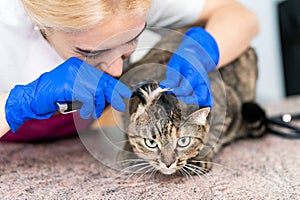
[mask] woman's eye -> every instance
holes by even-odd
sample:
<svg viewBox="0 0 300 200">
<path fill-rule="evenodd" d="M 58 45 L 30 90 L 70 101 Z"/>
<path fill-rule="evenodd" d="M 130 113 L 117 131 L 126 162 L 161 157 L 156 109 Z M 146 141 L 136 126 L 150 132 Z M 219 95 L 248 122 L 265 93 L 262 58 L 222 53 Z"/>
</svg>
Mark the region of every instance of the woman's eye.
<svg viewBox="0 0 300 200">
<path fill-rule="evenodd" d="M 180 138 L 177 142 L 178 147 L 179 147 L 183 148 L 188 146 L 190 144 L 191 140 L 191 138 L 189 137 L 184 137 Z"/>
<path fill-rule="evenodd" d="M 87 59 L 94 60 L 96 59 L 103 58 L 103 54 L 105 53 L 98 53 L 94 54 L 90 53 L 91 54 L 85 55 L 86 60 Z"/>
<path fill-rule="evenodd" d="M 148 139 L 145 138 L 144 141 L 145 145 L 150 148 L 156 148 L 158 145 L 154 140 Z"/>
</svg>

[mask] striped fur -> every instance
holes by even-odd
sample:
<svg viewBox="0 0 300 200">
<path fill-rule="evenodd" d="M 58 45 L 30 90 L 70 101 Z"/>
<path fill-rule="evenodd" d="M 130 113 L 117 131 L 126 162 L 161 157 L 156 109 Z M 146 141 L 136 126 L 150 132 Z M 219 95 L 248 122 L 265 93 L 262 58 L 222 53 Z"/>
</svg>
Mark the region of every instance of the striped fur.
<svg viewBox="0 0 300 200">
<path fill-rule="evenodd" d="M 213 109 L 210 113 L 210 108 L 200 108 L 191 105 L 187 105 L 180 101 L 167 90 L 159 89 L 158 82 L 164 79 L 164 74 L 165 68 L 158 64 L 166 64 L 171 56 L 170 52 L 178 46 L 180 39 L 177 34 L 171 34 L 163 38 L 159 44 L 139 62 L 129 67 L 128 72 L 138 66 L 143 66 L 143 70 L 135 72 L 134 76 L 127 76 L 122 80 L 129 85 L 136 85 L 131 89 L 135 92 L 129 102 L 129 116 L 124 115 L 123 118 L 125 128 L 128 134 L 128 142 L 125 146 L 126 151 L 135 153 L 129 155 L 136 155 L 146 161 L 157 170 L 165 174 L 171 174 L 183 169 L 188 170 L 189 166 L 195 166 L 199 168 L 190 169 L 190 173 L 204 173 L 211 169 L 211 162 L 216 153 L 225 145 L 237 139 L 249 136 L 258 137 L 264 134 L 266 127 L 266 122 L 264 112 L 255 101 L 255 94 L 257 75 L 257 58 L 254 50 L 250 48 L 236 60 L 220 70 L 209 74 L 214 101 Z M 187 140 L 191 140 L 186 147 L 181 147 L 180 144 L 184 144 L 188 142 Z M 122 159 L 128 159 L 128 154 L 124 154 Z M 147 81 L 137 84 L 141 80 Z M 166 49 L 170 51 L 164 51 L 160 49 Z"/>
</svg>

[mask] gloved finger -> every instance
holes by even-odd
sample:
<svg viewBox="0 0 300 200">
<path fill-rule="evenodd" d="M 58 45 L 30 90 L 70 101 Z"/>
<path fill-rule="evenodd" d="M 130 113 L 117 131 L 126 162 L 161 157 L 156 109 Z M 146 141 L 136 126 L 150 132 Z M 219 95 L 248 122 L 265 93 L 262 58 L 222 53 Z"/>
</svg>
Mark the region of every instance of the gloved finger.
<svg viewBox="0 0 300 200">
<path fill-rule="evenodd" d="M 53 115 L 56 113 L 57 109 L 54 111 L 50 112 L 47 114 L 40 115 L 36 115 L 36 119 L 42 120 L 47 119 L 48 119 Z"/>
<path fill-rule="evenodd" d="M 180 69 L 178 63 L 173 63 L 175 64 L 169 64 L 169 65 L 166 70 L 166 79 L 160 82 L 160 86 L 163 88 L 174 88 L 178 86 L 180 82 L 182 75 L 180 73 Z"/>
<path fill-rule="evenodd" d="M 112 95 L 112 99 L 111 102 L 110 102 L 113 108 L 121 112 L 124 112 L 125 108 L 126 107 L 124 101 L 123 103 L 123 98 L 130 98 L 132 94 L 131 90 L 124 84 L 120 81 L 118 81 L 118 83 L 116 85 Z"/>
<path fill-rule="evenodd" d="M 172 92 L 177 96 L 187 96 L 192 94 L 193 92 L 193 87 L 190 83 L 189 80 L 188 80 L 184 78 L 181 82 L 179 86 L 175 88 L 174 88 Z"/>
<path fill-rule="evenodd" d="M 209 78 L 204 66 L 202 62 L 202 57 L 200 61 L 197 57 L 191 56 L 186 55 L 182 60 L 185 60 L 181 63 L 183 63 L 182 69 L 183 68 L 182 72 L 181 72 L 183 76 L 187 79 L 188 79 L 192 86 L 195 86 L 199 81 L 200 79 L 200 82 L 206 82 L 208 85 L 209 81 Z M 198 78 L 195 78 L 196 77 Z"/>
<path fill-rule="evenodd" d="M 40 80 L 38 79 L 26 85 L 22 86 L 17 84 L 14 88 L 14 93 L 18 93 L 18 91 L 22 91 L 22 92 L 26 91 L 25 93 L 26 94 L 19 94 L 15 96 L 18 97 L 22 97 L 23 101 L 26 102 L 30 102 L 30 103 L 26 110 L 30 110 L 31 109 L 34 113 L 31 114 L 35 115 L 39 115 L 34 117 L 35 118 L 39 117 L 39 119 L 48 119 L 51 116 L 47 116 L 53 114 L 57 111 L 57 106 L 55 102 L 55 98 L 54 95 L 49 95 L 49 91 L 47 91 L 36 89 L 38 84 Z M 27 91 L 34 91 L 36 92 L 35 97 L 35 99 L 40 99 L 39 100 L 40 101 L 36 100 L 32 100 L 32 96 L 29 92 L 29 95 Z M 43 114 L 48 115 L 44 118 L 42 117 Z M 19 100 L 21 98 L 15 98 Z M 41 77 L 42 77 L 46 75 L 42 75 Z M 50 97 L 48 96 L 52 97 L 54 98 L 48 98 Z M 42 113 L 42 115 L 37 114 Z M 22 113 L 22 115 L 24 114 L 26 113 Z"/>
<path fill-rule="evenodd" d="M 173 80 L 167 79 L 164 80 L 159 83 L 161 84 L 159 84 L 161 88 L 175 88 L 179 85 L 179 81 L 177 82 Z"/>
<path fill-rule="evenodd" d="M 207 106 L 212 107 L 212 104 L 213 98 L 207 85 L 203 84 L 202 85 L 198 85 L 195 89 L 195 92 L 194 90 L 196 97 L 197 95 L 198 105 L 201 106 Z"/>
<path fill-rule="evenodd" d="M 34 105 L 30 105 L 31 109 L 35 112 L 33 113 L 43 113 L 42 115 L 34 114 L 36 115 L 35 118 L 38 119 L 47 119 L 49 118 L 57 111 L 58 107 L 55 103 L 45 102 L 44 101 L 44 105 L 42 102 L 38 102 L 40 103 Z"/>
<path fill-rule="evenodd" d="M 132 94 L 131 90 L 124 84 L 120 81 L 119 80 L 115 86 L 115 88 L 116 92 L 117 92 L 124 98 L 130 98 Z"/>
<path fill-rule="evenodd" d="M 178 99 L 186 103 L 187 104 L 196 105 L 200 105 L 198 104 L 198 100 L 196 96 L 197 95 L 191 95 L 193 96 L 178 97 Z"/>
<path fill-rule="evenodd" d="M 105 97 L 103 92 L 99 93 L 95 98 L 95 110 L 94 117 L 95 119 L 100 117 L 102 114 L 105 108 Z"/>
<path fill-rule="evenodd" d="M 85 84 L 87 83 L 76 82 L 72 90 L 74 91 L 70 94 L 73 95 L 72 100 L 73 101 L 77 100 L 83 103 L 86 101 L 90 102 L 91 100 L 91 95 L 92 97 L 95 92 L 95 89 L 91 89 Z M 68 95 L 67 93 L 66 95 Z"/>
<path fill-rule="evenodd" d="M 114 108 L 119 111 L 124 111 L 125 109 L 125 105 L 122 98 L 124 96 L 129 98 L 131 95 L 131 91 L 124 84 L 120 82 L 115 79 L 110 79 L 109 81 L 105 81 L 102 88 L 106 102 L 110 103 L 112 106 Z"/>
<path fill-rule="evenodd" d="M 109 90 L 105 90 L 104 93 L 106 101 L 111 104 L 113 108 L 121 112 L 123 112 L 125 109 L 125 105 L 123 101 L 122 96 L 124 94 L 120 94 L 118 90 L 114 90 L 108 89 Z M 130 92 L 131 94 L 131 91 Z"/>
<path fill-rule="evenodd" d="M 204 67 L 200 67 L 203 66 L 201 63 L 197 63 L 197 65 L 194 65 L 199 67 L 193 67 L 194 72 L 192 73 L 197 74 L 197 76 L 198 78 L 194 80 L 202 80 L 197 82 L 199 83 L 197 84 L 198 86 L 200 82 L 202 84 L 206 84 L 208 87 L 210 84 L 210 80 L 208 74 L 205 70 Z"/>
<path fill-rule="evenodd" d="M 84 119 L 89 119 L 91 115 L 94 111 L 95 106 L 94 103 L 94 97 L 93 99 L 91 95 L 90 94 L 89 98 L 85 98 L 83 102 L 83 100 L 78 100 L 81 101 L 83 104 L 80 110 L 80 116 Z"/>
<path fill-rule="evenodd" d="M 121 96 L 118 92 L 114 92 L 114 93 L 112 97 L 111 106 L 118 111 L 123 112 L 124 112 L 126 106 L 125 105 Z"/>
<path fill-rule="evenodd" d="M 205 84 L 201 84 L 197 86 L 196 86 L 192 95 L 179 97 L 178 99 L 182 100 L 183 101 L 187 104 L 192 104 L 200 106 L 212 106 L 212 97 L 209 91 L 209 90 Z"/>
</svg>

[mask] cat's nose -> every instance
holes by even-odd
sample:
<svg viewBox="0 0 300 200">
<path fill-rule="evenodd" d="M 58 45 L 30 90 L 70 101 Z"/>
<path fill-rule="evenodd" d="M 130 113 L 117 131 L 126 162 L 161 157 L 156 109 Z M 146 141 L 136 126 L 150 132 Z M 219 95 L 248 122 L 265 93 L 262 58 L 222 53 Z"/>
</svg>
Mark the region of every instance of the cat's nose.
<svg viewBox="0 0 300 200">
<path fill-rule="evenodd" d="M 173 166 L 176 160 L 175 152 L 174 151 L 173 147 L 170 143 L 164 146 L 166 147 L 162 149 L 161 152 L 161 162 L 166 166 L 164 167 L 169 168 Z"/>
<path fill-rule="evenodd" d="M 165 167 L 170 168 L 171 166 L 174 162 L 168 162 L 164 164 L 167 166 Z"/>
</svg>

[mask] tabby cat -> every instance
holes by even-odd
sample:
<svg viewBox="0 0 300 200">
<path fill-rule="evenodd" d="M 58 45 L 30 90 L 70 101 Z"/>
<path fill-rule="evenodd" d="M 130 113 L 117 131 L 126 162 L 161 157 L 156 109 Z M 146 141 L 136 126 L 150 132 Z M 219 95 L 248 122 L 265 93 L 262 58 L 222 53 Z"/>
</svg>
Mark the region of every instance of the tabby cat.
<svg viewBox="0 0 300 200">
<path fill-rule="evenodd" d="M 254 49 L 250 48 L 245 52 L 235 61 L 217 71 L 211 72 L 209 75 L 214 102 L 212 111 L 209 107 L 200 108 L 194 105 L 187 105 L 175 97 L 170 90 L 160 88 L 158 83 L 164 79 L 165 66 L 176 48 L 180 43 L 181 39 L 181 35 L 176 32 L 171 32 L 166 34 L 154 48 L 140 61 L 128 67 L 127 73 L 132 71 L 134 75 L 126 76 L 126 72 L 121 78 L 125 83 L 132 86 L 133 94 L 128 103 L 129 111 L 123 115 L 123 122 L 127 135 L 128 141 L 119 156 L 119 159 L 132 161 L 131 164 L 144 163 L 146 169 L 153 170 L 157 170 L 164 174 L 171 174 L 178 172 L 193 174 L 202 174 L 208 172 L 212 166 L 212 161 L 216 153 L 220 151 L 221 147 L 239 138 L 248 136 L 259 137 L 266 131 L 266 120 L 264 111 L 255 103 L 255 92 L 257 76 L 257 58 Z M 186 30 L 179 30 L 182 32 Z"/>
</svg>

